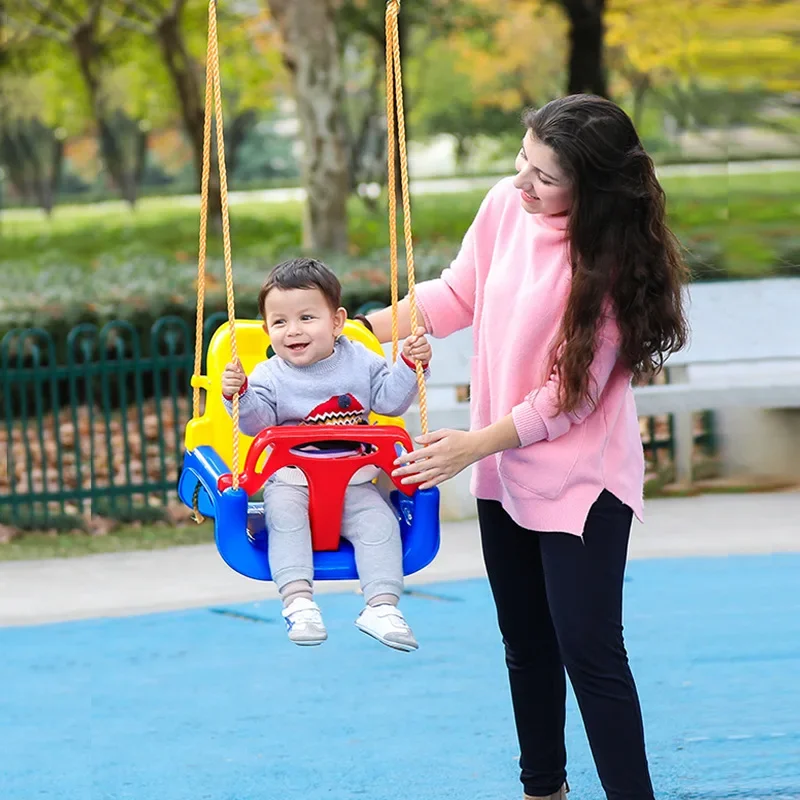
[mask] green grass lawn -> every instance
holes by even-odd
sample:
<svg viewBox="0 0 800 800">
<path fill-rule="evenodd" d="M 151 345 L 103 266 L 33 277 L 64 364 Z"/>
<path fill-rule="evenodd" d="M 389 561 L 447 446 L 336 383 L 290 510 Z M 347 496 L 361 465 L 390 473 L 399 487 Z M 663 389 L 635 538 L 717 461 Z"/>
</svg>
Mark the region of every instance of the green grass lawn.
<svg viewBox="0 0 800 800">
<path fill-rule="evenodd" d="M 121 203 L 58 207 L 50 221 L 35 211 L 15 211 L 4 216 L 0 264 L 26 264 L 28 269 L 43 265 L 71 264 L 91 271 L 103 259 L 123 260 L 141 256 L 150 256 L 190 262 L 196 258 L 198 234 L 198 213 L 193 204 L 183 205 L 175 198 L 147 198 L 133 212 Z M 798 212 L 797 172 L 756 175 L 722 175 L 666 178 L 662 181 L 666 191 L 671 225 L 684 238 L 713 233 L 722 238 L 731 224 L 765 226 L 765 236 L 796 227 Z M 232 205 L 231 214 L 234 257 L 273 259 L 278 254 L 300 247 L 303 210 L 298 202 L 270 203 L 249 201 Z M 459 242 L 485 193 L 477 190 L 461 193 L 437 195 L 420 195 L 414 199 L 413 220 L 415 238 L 419 243 Z M 389 245 L 385 210 L 370 214 L 357 198 L 350 201 L 350 235 L 352 256 L 362 255 Z M 211 255 L 220 255 L 219 236 L 211 236 Z"/>
<path fill-rule="evenodd" d="M 161 549 L 175 546 L 212 543 L 214 539 L 213 525 L 210 521 L 199 525 L 184 526 L 154 525 L 124 526 L 103 536 L 77 532 L 45 533 L 32 532 L 24 534 L 7 543 L 0 543 L 0 561 L 26 560 L 75 557 L 101 553 Z"/>
<path fill-rule="evenodd" d="M 120 203 L 59 207 L 50 221 L 32 211 L 14 211 L 4 216 L 0 237 L 0 272 L 3 276 L 3 290 L 0 294 L 0 337 L 13 327 L 43 327 L 57 339 L 80 321 L 102 326 L 111 319 L 130 320 L 145 339 L 156 317 L 178 315 L 191 325 L 195 310 L 198 215 L 195 201 L 177 198 L 149 198 L 132 211 Z M 719 175 L 664 178 L 670 224 L 684 246 L 686 259 L 696 280 L 800 275 L 800 208 L 797 171 L 757 175 Z M 236 307 L 239 316 L 255 315 L 255 299 L 266 272 L 275 262 L 299 252 L 302 235 L 302 208 L 299 202 L 254 202 L 249 197 L 231 207 Z M 343 283 L 345 304 L 352 312 L 367 301 L 389 302 L 388 224 L 385 210 L 369 211 L 358 198 L 351 198 L 349 221 L 350 254 L 316 253 L 336 271 Z M 454 256 L 486 191 L 477 190 L 415 197 L 413 205 L 416 275 L 420 281 L 438 275 Z M 219 234 L 210 237 L 206 306 L 208 315 L 225 309 L 224 278 Z M 401 258 L 401 276 L 405 276 L 405 262 Z"/>
</svg>

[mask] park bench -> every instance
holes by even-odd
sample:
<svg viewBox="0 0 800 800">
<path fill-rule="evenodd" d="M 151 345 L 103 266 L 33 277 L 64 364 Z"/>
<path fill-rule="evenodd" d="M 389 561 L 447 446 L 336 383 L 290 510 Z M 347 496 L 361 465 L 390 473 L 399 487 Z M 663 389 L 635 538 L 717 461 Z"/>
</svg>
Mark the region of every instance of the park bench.
<svg viewBox="0 0 800 800">
<path fill-rule="evenodd" d="M 667 360 L 666 382 L 634 388 L 639 416 L 672 415 L 676 480 L 691 483 L 694 440 L 693 414 L 713 410 L 715 435 L 719 445 L 719 458 L 723 473 L 775 475 L 800 477 L 800 278 L 778 278 L 761 280 L 694 283 L 690 290 L 689 315 L 692 338 L 688 347 Z M 469 428 L 468 389 L 472 351 L 472 330 L 467 328 L 443 340 L 432 340 L 433 361 L 428 390 L 429 428 Z M 419 425 L 416 407 L 407 416 L 407 424 L 414 434 Z M 464 486 L 457 494 L 463 498 Z"/>
</svg>

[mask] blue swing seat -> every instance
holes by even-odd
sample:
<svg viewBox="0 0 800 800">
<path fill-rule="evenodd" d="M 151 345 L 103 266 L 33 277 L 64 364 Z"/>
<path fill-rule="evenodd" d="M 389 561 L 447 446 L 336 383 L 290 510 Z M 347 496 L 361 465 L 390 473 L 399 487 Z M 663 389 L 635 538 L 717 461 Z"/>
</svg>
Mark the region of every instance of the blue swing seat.
<svg viewBox="0 0 800 800">
<path fill-rule="evenodd" d="M 206 390 L 205 410 L 201 416 L 190 421 L 186 430 L 186 452 L 177 490 L 181 501 L 204 516 L 214 519 L 216 546 L 223 560 L 234 570 L 255 580 L 272 580 L 267 555 L 268 532 L 265 527 L 262 502 L 251 502 L 244 489 L 219 489 L 220 477 L 231 474 L 229 464 L 232 460 L 232 422 L 222 402 L 221 377 L 224 367 L 231 359 L 229 328 L 226 323 L 216 331 L 210 342 L 207 357 L 207 375 L 194 377 L 191 384 Z M 438 551 L 440 540 L 439 511 L 439 490 L 434 488 L 415 492 L 411 497 L 395 490 L 390 493 L 391 503 L 399 521 L 403 548 L 403 568 L 406 575 L 415 573 L 431 563 Z M 314 551 L 314 580 L 348 580 L 358 578 L 352 546 L 345 539 L 340 539 L 338 550 Z M 261 323 L 255 320 L 236 320 L 237 353 L 247 373 L 268 356 L 269 340 Z M 383 351 L 375 337 L 359 323 L 347 322 L 344 333 L 383 356 Z M 376 424 L 404 427 L 402 419 L 372 416 L 370 421 Z M 240 454 L 246 454 L 253 438 L 240 434 L 239 443 Z"/>
</svg>

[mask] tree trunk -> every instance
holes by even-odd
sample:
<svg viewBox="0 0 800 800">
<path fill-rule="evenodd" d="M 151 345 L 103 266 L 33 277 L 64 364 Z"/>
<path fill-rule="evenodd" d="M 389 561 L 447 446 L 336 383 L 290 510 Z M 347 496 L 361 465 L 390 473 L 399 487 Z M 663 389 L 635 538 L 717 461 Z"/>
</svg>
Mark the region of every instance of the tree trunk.
<svg viewBox="0 0 800 800">
<path fill-rule="evenodd" d="M 633 101 L 633 109 L 632 118 L 634 125 L 638 130 L 641 126 L 643 119 L 645 104 L 645 97 L 650 87 L 650 79 L 648 75 L 640 75 L 632 80 L 633 92 L 634 96 Z"/>
<path fill-rule="evenodd" d="M 343 108 L 344 92 L 336 30 L 330 0 L 268 0 L 269 8 L 281 31 L 284 61 L 292 76 L 294 91 L 304 144 L 304 184 L 307 192 L 304 246 L 316 250 L 345 252 L 347 247 L 347 203 L 349 184 L 349 162 L 346 143 L 346 128 Z"/>
<path fill-rule="evenodd" d="M 102 117 L 98 120 L 101 155 L 114 183 L 121 193 L 123 198 L 131 207 L 135 206 L 137 195 L 137 186 L 126 168 L 124 152 L 121 141 L 110 122 L 107 118 Z"/>
<path fill-rule="evenodd" d="M 60 189 L 64 163 L 65 140 L 66 138 L 62 131 L 56 131 L 49 146 L 50 166 L 47 184 L 47 193 L 49 205 L 51 210 L 54 206 Z"/>
<path fill-rule="evenodd" d="M 133 134 L 134 141 L 133 146 L 134 153 L 133 158 L 133 179 L 136 186 L 140 186 L 142 182 L 147 164 L 147 159 L 149 147 L 149 125 L 138 123 Z"/>
<path fill-rule="evenodd" d="M 242 146 L 250 132 L 256 124 L 258 119 L 255 110 L 248 109 L 235 116 L 230 125 L 225 139 L 227 171 L 229 175 L 233 176 L 238 167 Z"/>
<path fill-rule="evenodd" d="M 170 13 L 162 18 L 155 32 L 178 99 L 184 129 L 192 149 L 198 190 L 201 182 L 202 170 L 204 121 L 205 116 L 204 95 L 198 77 L 198 68 L 188 51 L 180 26 L 179 15 Z M 209 186 L 209 218 L 218 229 L 221 225 L 221 206 L 219 173 L 217 168 L 216 145 L 212 140 L 211 151 L 212 162 Z"/>
<path fill-rule="evenodd" d="M 36 199 L 39 206 L 45 212 L 48 217 L 52 215 L 53 203 L 52 194 L 50 190 L 49 165 L 46 159 L 42 157 L 42 153 L 48 150 L 47 146 L 43 144 L 43 140 L 53 133 L 37 120 L 26 123 L 26 157 L 31 166 L 33 177 L 33 182 Z"/>
<path fill-rule="evenodd" d="M 604 30 L 603 17 L 605 0 L 560 0 L 570 22 L 569 38 L 570 42 L 568 94 L 589 93 L 607 97 L 608 93 L 607 76 L 604 61 Z"/>
<path fill-rule="evenodd" d="M 34 199 L 30 178 L 24 151 L 19 142 L 21 132 L 13 133 L 9 128 L 0 135 L 0 156 L 6 167 L 9 181 L 22 204 L 26 205 Z"/>
<path fill-rule="evenodd" d="M 71 43 L 79 64 L 79 68 L 88 92 L 91 106 L 98 128 L 101 156 L 112 181 L 127 202 L 133 207 L 136 200 L 136 186 L 131 186 L 131 182 L 126 172 L 124 159 L 120 145 L 103 110 L 100 94 L 100 81 L 97 71 L 99 56 L 99 48 L 95 37 L 96 29 L 96 19 L 91 17 L 76 26 L 71 35 Z"/>
<path fill-rule="evenodd" d="M 466 164 L 467 159 L 469 155 L 469 146 L 468 137 L 459 134 L 455 134 L 455 140 L 456 138 L 454 157 L 456 165 L 459 171 L 463 170 Z"/>
<path fill-rule="evenodd" d="M 400 13 L 397 19 L 398 23 L 398 35 L 400 47 L 401 75 L 405 89 L 406 83 L 405 78 L 407 74 L 406 65 L 408 61 L 408 48 L 411 37 L 411 21 L 408 13 Z M 367 27 L 362 31 L 370 36 L 375 43 L 379 61 L 383 66 L 379 67 L 378 71 L 382 79 L 385 80 L 385 57 L 386 43 L 385 28 L 382 24 Z M 399 137 L 394 144 L 394 152 L 396 199 L 398 207 L 402 207 L 402 193 Z M 404 118 L 406 133 L 406 141 L 410 140 L 409 127 L 408 121 L 410 116 L 411 102 L 407 91 L 403 91 Z M 394 117 L 395 131 L 399 133 L 398 118 L 395 110 Z M 384 157 L 389 156 L 384 147 Z"/>
<path fill-rule="evenodd" d="M 359 119 L 354 120 L 353 130 L 349 129 L 346 136 L 350 161 L 349 172 L 349 184 L 351 192 L 356 190 L 361 182 L 376 180 L 383 184 L 386 164 L 385 146 L 380 148 L 380 169 L 377 169 L 378 156 L 373 145 L 377 127 L 381 129 L 381 138 L 385 143 L 385 135 L 383 131 L 384 113 L 382 105 L 382 71 L 376 66 L 370 78 L 363 113 Z"/>
</svg>

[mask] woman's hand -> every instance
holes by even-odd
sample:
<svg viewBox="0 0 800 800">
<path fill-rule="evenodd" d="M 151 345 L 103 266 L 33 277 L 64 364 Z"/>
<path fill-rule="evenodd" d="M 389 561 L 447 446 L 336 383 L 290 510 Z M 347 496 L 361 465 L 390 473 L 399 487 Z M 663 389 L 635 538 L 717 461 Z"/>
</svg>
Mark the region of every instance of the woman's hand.
<svg viewBox="0 0 800 800">
<path fill-rule="evenodd" d="M 236 362 L 232 362 L 227 364 L 222 374 L 222 392 L 225 397 L 232 397 L 237 394 L 246 381 L 246 375 L 242 366 L 241 362 L 237 360 Z"/>
<path fill-rule="evenodd" d="M 392 472 L 393 477 L 402 477 L 403 484 L 421 484 L 420 488 L 425 489 L 431 488 L 453 477 L 473 463 L 498 452 L 519 447 L 520 442 L 512 415 L 508 414 L 486 428 L 470 431 L 443 429 L 417 437 L 415 442 L 427 446 L 399 457 L 394 463 L 400 467 Z"/>
<path fill-rule="evenodd" d="M 416 442 L 427 446 L 400 456 L 394 463 L 400 467 L 391 474 L 396 477 L 404 476 L 401 482 L 405 484 L 422 484 L 419 488 L 426 489 L 434 487 L 458 474 L 473 463 L 483 457 L 480 447 L 480 441 L 474 432 L 444 429 L 417 437 Z"/>
<path fill-rule="evenodd" d="M 407 338 L 404 342 L 402 351 L 404 356 L 410 361 L 414 362 L 418 361 L 425 365 L 429 364 L 432 356 L 432 349 L 430 344 L 425 336 L 425 329 L 419 326 L 415 334 Z"/>
</svg>

